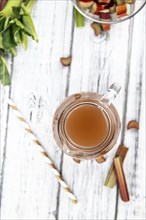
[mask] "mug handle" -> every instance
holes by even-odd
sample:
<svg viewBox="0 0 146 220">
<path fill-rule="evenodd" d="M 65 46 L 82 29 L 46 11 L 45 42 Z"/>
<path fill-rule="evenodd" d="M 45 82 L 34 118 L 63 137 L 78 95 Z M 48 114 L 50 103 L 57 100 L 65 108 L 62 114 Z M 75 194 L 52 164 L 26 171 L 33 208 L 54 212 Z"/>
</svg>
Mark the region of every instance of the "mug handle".
<svg viewBox="0 0 146 220">
<path fill-rule="evenodd" d="M 121 88 L 120 84 L 116 83 L 113 83 L 108 89 L 106 93 L 102 96 L 100 100 L 105 100 L 108 104 L 109 106 L 117 96 L 119 93 L 121 89 Z"/>
</svg>

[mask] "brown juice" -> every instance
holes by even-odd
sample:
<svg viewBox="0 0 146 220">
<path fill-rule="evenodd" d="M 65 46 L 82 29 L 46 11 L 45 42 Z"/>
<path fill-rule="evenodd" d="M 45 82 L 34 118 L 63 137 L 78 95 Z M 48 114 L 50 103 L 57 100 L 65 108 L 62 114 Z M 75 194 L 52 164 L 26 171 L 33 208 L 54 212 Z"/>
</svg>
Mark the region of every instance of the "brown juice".
<svg viewBox="0 0 146 220">
<path fill-rule="evenodd" d="M 65 122 L 65 131 L 68 138 L 71 142 L 84 147 L 88 147 L 88 148 L 97 146 L 104 142 L 104 141 L 108 135 L 109 131 L 109 122 L 107 117 L 105 113 L 95 105 L 91 104 L 82 104 L 71 111 L 67 116 Z"/>
</svg>

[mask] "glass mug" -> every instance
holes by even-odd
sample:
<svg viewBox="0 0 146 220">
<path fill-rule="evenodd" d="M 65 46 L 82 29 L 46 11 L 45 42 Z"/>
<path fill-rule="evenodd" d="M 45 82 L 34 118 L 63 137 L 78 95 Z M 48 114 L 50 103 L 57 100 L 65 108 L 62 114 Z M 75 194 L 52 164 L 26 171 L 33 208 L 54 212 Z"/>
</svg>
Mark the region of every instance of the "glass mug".
<svg viewBox="0 0 146 220">
<path fill-rule="evenodd" d="M 53 123 L 53 131 L 54 137 L 58 145 L 63 151 L 65 153 L 73 158 L 74 160 L 79 161 L 82 159 L 96 159 L 98 163 L 98 158 L 102 158 L 102 156 L 112 149 L 116 143 L 120 132 L 121 125 L 119 115 L 116 109 L 112 103 L 114 99 L 115 99 L 121 88 L 119 84 L 115 83 L 107 90 L 107 92 L 103 95 L 91 92 L 83 92 L 71 95 L 63 101 L 57 109 L 54 116 Z"/>
</svg>

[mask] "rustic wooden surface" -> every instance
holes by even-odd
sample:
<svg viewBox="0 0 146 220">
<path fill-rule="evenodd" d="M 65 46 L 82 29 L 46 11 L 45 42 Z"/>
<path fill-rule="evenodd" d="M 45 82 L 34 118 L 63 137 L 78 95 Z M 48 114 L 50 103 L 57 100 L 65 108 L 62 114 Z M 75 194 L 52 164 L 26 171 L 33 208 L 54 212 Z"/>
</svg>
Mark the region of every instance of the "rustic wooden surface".
<svg viewBox="0 0 146 220">
<path fill-rule="evenodd" d="M 144 9 L 132 20 L 117 25 L 113 25 L 108 39 L 99 45 L 96 41 L 93 31 L 90 27 L 90 21 L 86 21 L 85 27 L 80 29 L 75 28 L 73 17 L 73 8 L 70 1 L 63 1 L 38 1 L 33 11 L 33 17 L 39 38 L 39 44 L 29 41 L 29 48 L 26 52 L 21 48 L 18 49 L 18 56 L 14 58 L 8 56 L 8 61 L 12 79 L 12 83 L 10 87 L 1 87 L 1 199 L 1 219 L 55 219 L 84 220 L 88 219 L 107 220 L 119 219 L 120 220 L 145 220 L 145 214 L 145 106 L 145 26 L 146 28 L 145 16 L 146 10 Z M 107 155 L 109 160 L 104 164 L 98 164 L 94 161 L 84 161 L 79 165 L 77 164 L 67 156 L 63 155 L 53 139 L 52 130 L 52 120 L 54 112 L 61 101 L 67 96 L 73 93 L 81 91 L 97 91 L 103 94 L 108 86 L 114 82 L 119 82 L 122 86 L 122 90 L 115 102 L 115 104 L 120 114 L 122 122 L 122 129 L 119 141 L 129 147 L 128 155 L 125 161 L 124 167 L 126 171 L 127 182 L 131 199 L 129 203 L 123 203 L 120 198 L 117 187 L 111 190 L 103 186 L 108 169 L 118 145 Z M 35 132 L 41 142 L 70 186 L 80 202 L 74 206 L 66 196 L 47 166 L 43 161 L 29 138 L 7 105 L 7 99 L 9 96 L 13 99 Z M 126 130 L 127 122 L 132 119 L 140 120 L 140 130 Z M 60 57 L 69 55 L 72 54 L 73 60 L 70 67 L 63 67 L 60 63 Z"/>
</svg>

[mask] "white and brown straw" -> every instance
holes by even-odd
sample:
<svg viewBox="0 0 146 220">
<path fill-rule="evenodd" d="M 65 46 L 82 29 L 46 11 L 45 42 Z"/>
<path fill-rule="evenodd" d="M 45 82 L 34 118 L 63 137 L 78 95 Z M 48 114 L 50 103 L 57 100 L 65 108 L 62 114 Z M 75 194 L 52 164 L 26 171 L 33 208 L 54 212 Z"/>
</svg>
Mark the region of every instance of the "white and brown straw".
<svg viewBox="0 0 146 220">
<path fill-rule="evenodd" d="M 52 172 L 56 177 L 58 181 L 65 191 L 67 195 L 75 205 L 77 202 L 76 198 L 73 194 L 69 188 L 69 187 L 66 182 L 65 182 L 56 168 L 54 164 L 46 152 L 41 144 L 38 140 L 37 138 L 28 124 L 21 113 L 18 109 L 14 102 L 10 99 L 8 99 L 8 103 L 14 112 L 16 116 L 21 123 L 26 132 L 28 133 L 35 145 L 37 145 L 36 149 L 41 153 L 43 159 L 44 159 L 51 169 Z"/>
</svg>

